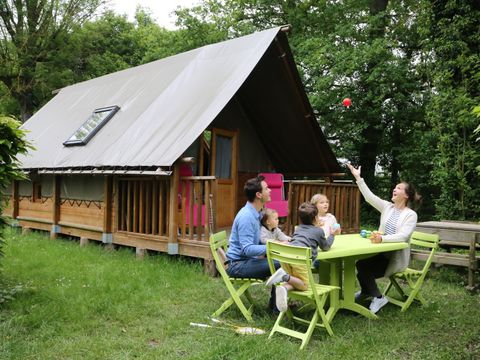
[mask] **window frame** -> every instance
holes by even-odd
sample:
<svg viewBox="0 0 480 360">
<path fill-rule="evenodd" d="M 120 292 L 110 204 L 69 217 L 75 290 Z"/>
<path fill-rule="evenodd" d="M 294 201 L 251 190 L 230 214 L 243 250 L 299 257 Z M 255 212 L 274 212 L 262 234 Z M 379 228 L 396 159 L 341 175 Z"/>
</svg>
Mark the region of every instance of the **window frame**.
<svg viewBox="0 0 480 360">
<path fill-rule="evenodd" d="M 69 138 L 65 141 L 63 143 L 64 146 L 83 146 L 87 144 L 106 123 L 117 113 L 120 107 L 116 105 L 110 106 L 95 109 L 92 113 L 73 134 L 69 136 Z M 105 112 L 109 111 L 106 117 L 100 122 L 82 139 L 71 139 L 76 133 L 90 121 L 91 117 L 97 113 Z"/>
</svg>

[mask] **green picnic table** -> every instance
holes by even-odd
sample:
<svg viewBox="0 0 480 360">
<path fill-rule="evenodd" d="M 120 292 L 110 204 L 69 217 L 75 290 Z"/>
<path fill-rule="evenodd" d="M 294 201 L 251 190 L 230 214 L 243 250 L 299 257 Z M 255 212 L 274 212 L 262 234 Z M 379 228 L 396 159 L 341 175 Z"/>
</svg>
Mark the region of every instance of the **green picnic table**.
<svg viewBox="0 0 480 360">
<path fill-rule="evenodd" d="M 356 303 L 354 296 L 355 292 L 356 274 L 355 264 L 357 260 L 370 257 L 382 252 L 387 252 L 407 248 L 408 244 L 403 242 L 374 244 L 368 239 L 363 238 L 358 234 L 349 234 L 345 235 L 337 235 L 331 248 L 327 251 L 319 251 L 317 257 L 318 260 L 329 264 L 330 271 L 329 284 L 340 287 L 341 290 L 332 291 L 330 297 L 330 306 L 326 315 L 330 322 L 340 309 L 346 309 L 360 314 L 371 319 L 377 319 L 377 316 L 361 305 Z M 342 269 L 343 271 L 343 282 L 342 279 Z M 322 265 L 319 270 L 322 271 Z"/>
</svg>

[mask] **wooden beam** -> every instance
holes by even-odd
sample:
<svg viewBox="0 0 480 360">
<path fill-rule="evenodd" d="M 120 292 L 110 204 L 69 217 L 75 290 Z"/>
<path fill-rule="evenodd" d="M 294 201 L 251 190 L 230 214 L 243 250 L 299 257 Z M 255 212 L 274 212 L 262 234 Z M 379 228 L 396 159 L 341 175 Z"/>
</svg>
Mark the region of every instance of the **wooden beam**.
<svg viewBox="0 0 480 360">
<path fill-rule="evenodd" d="M 124 228 L 121 224 L 122 220 L 123 222 L 125 208 L 124 207 L 123 200 L 125 197 L 125 191 L 120 191 L 120 184 L 118 179 L 112 179 L 113 183 L 112 193 L 115 194 L 114 200 L 112 220 L 112 233 L 118 231 L 119 227 L 123 229 Z"/>
<path fill-rule="evenodd" d="M 112 200 L 113 180 L 112 176 L 104 176 L 104 192 L 103 201 L 104 205 L 103 218 L 103 233 L 112 233 Z"/>
<path fill-rule="evenodd" d="M 159 185 L 159 183 L 155 180 L 154 179 L 152 186 L 152 212 L 151 216 L 152 216 L 151 220 L 152 226 L 152 234 L 155 235 L 159 233 L 158 226 L 158 209 L 161 204 L 159 204 L 157 192 Z"/>
<path fill-rule="evenodd" d="M 168 230 L 169 243 L 173 244 L 178 242 L 178 235 L 177 237 L 178 229 L 178 221 L 177 217 L 178 209 L 178 197 L 179 175 L 179 164 L 174 165 L 173 173 L 170 179 L 169 196 L 169 207 L 168 211 L 169 215 Z"/>
<path fill-rule="evenodd" d="M 168 229 L 164 230 L 165 226 L 164 224 L 167 223 L 168 225 L 168 219 L 163 219 L 167 216 L 168 212 L 168 208 L 166 211 L 165 208 L 164 203 L 168 201 L 165 200 L 169 197 L 163 195 L 166 193 L 166 182 L 164 181 L 160 181 L 159 183 L 158 202 L 159 206 L 158 217 L 158 233 L 161 237 L 162 236 L 166 235 Z"/>
<path fill-rule="evenodd" d="M 19 213 L 19 184 L 17 180 L 14 180 L 12 184 L 12 218 L 15 219 L 18 217 Z"/>
<path fill-rule="evenodd" d="M 152 234 L 152 226 L 151 222 L 152 214 L 152 181 L 146 181 L 145 184 L 146 187 L 145 192 L 145 208 L 146 206 L 145 213 L 145 231 L 143 231 L 147 234 Z"/>
<path fill-rule="evenodd" d="M 57 235 L 57 226 L 60 219 L 60 191 L 61 175 L 53 175 L 53 182 L 52 205 L 52 229 L 50 233 L 50 239 L 56 239 Z"/>
<path fill-rule="evenodd" d="M 127 194 L 127 202 L 126 211 L 127 215 L 126 224 L 126 229 L 128 232 L 132 231 L 132 214 L 131 210 L 132 206 L 132 182 L 128 181 L 130 182 L 125 182 L 126 185 L 128 189 Z"/>
</svg>

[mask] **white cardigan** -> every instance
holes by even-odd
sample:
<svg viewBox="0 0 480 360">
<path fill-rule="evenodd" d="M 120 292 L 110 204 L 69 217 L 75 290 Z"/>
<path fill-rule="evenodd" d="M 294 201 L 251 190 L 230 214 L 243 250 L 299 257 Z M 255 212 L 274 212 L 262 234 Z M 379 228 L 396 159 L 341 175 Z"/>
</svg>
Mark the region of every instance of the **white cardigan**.
<svg viewBox="0 0 480 360">
<path fill-rule="evenodd" d="M 400 213 L 396 227 L 397 232 L 395 234 L 387 235 L 382 235 L 382 242 L 405 242 L 409 243 L 411 235 L 415 229 L 417 221 L 417 216 L 416 212 L 406 206 Z M 394 210 L 394 204 L 391 202 L 383 200 L 371 192 L 362 177 L 357 183 L 359 189 L 366 201 L 381 213 L 379 231 L 384 232 L 387 220 L 390 218 Z M 410 248 L 394 251 L 393 251 L 388 265 L 384 275 L 386 277 L 406 269 L 410 260 Z"/>
</svg>

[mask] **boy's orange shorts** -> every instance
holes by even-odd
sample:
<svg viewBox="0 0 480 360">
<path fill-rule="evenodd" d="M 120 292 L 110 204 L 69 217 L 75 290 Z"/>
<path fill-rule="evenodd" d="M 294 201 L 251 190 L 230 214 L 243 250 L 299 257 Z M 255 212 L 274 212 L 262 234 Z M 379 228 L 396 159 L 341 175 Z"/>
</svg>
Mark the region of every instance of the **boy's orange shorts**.
<svg viewBox="0 0 480 360">
<path fill-rule="evenodd" d="M 307 268 L 304 266 L 299 266 L 287 264 L 282 263 L 281 266 L 286 272 L 292 276 L 296 277 L 303 281 L 306 286 L 309 286 L 308 273 Z"/>
</svg>

